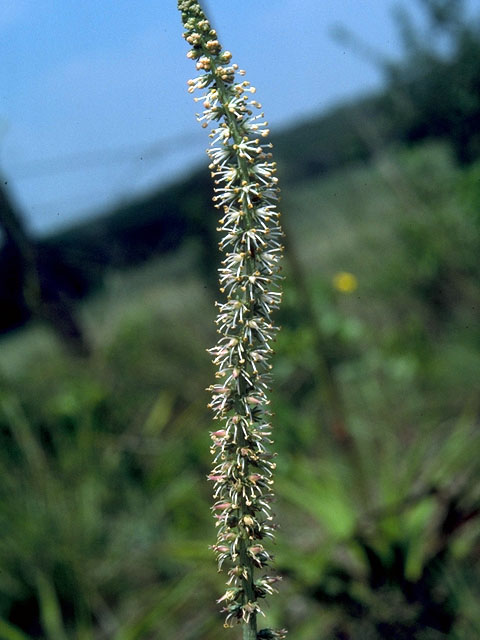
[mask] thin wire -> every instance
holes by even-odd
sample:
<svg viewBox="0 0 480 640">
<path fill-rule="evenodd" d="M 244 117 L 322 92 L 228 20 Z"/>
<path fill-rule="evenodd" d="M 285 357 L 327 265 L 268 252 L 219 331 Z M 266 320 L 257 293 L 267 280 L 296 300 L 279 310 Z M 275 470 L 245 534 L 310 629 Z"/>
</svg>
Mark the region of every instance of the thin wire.
<svg viewBox="0 0 480 640">
<path fill-rule="evenodd" d="M 133 159 L 152 160 L 160 156 L 175 152 L 180 145 L 184 150 L 187 145 L 191 146 L 200 140 L 200 133 L 191 133 L 164 138 L 143 149 L 138 146 L 123 146 L 115 148 L 96 150 L 27 162 L 9 167 L 10 171 L 14 174 L 16 179 L 29 179 L 47 176 L 110 164 L 120 164 Z"/>
</svg>

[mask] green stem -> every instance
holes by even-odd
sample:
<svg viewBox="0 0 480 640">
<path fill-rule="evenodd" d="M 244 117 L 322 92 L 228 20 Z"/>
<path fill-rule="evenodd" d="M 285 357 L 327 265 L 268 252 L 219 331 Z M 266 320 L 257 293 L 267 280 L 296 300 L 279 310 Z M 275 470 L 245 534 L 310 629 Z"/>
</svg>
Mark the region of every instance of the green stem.
<svg viewBox="0 0 480 640">
<path fill-rule="evenodd" d="M 257 640 L 257 639 L 256 616 L 252 616 L 248 624 L 243 624 L 243 635 L 242 640 Z"/>
<path fill-rule="evenodd" d="M 245 596 L 245 604 L 248 602 L 256 602 L 256 598 L 254 590 L 254 567 L 252 559 L 248 556 L 247 549 L 247 540 L 243 539 L 240 548 L 239 553 L 242 566 L 246 568 L 247 572 L 247 577 L 243 579 L 243 585 Z M 257 640 L 257 617 L 254 612 L 250 617 L 248 623 L 242 623 L 242 636 L 243 640 Z M 228 105 L 228 91 L 223 81 L 217 75 L 215 62 L 211 57 L 211 68 L 216 77 L 216 85 L 221 104 Z M 235 143 L 238 144 L 242 141 L 242 135 L 239 129 L 236 119 L 227 111 L 225 114 L 226 120 Z M 249 179 L 248 164 L 245 158 L 237 157 L 238 166 L 243 180 L 248 181 Z M 244 205 L 242 208 L 245 215 L 245 228 L 251 227 L 248 207 Z M 241 509 L 242 513 L 249 513 L 246 509 Z"/>
<path fill-rule="evenodd" d="M 252 559 L 248 556 L 247 549 L 247 541 L 242 538 L 239 551 L 240 559 L 242 566 L 246 568 L 247 573 L 247 577 L 243 579 L 243 585 L 245 596 L 245 604 L 248 602 L 254 602 L 256 599 L 254 591 L 254 568 Z M 256 614 L 255 613 L 250 616 L 249 623 L 242 623 L 243 640 L 256 640 L 257 634 Z"/>
</svg>

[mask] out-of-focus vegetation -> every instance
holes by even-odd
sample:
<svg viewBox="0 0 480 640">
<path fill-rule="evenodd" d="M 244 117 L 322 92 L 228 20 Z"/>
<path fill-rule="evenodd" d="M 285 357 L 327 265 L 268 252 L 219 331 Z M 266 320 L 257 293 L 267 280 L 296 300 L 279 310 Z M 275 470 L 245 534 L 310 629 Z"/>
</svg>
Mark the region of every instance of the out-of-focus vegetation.
<svg viewBox="0 0 480 640">
<path fill-rule="evenodd" d="M 480 435 L 479 428 L 480 326 L 477 320 L 480 301 L 480 159 L 474 150 L 478 124 L 471 123 L 471 156 L 461 157 L 457 134 L 437 135 L 433 130 L 421 142 L 401 131 L 385 145 L 380 120 L 346 119 L 368 153 L 355 155 L 343 138 L 327 144 L 312 123 L 310 145 L 297 145 L 297 130 L 290 139 L 290 149 L 301 148 L 305 161 L 320 159 L 325 148 L 343 160 L 290 175 L 283 201 L 288 242 L 285 264 L 285 300 L 280 316 L 272 404 L 275 414 L 277 520 L 276 565 L 285 578 L 268 611 L 273 626 L 286 626 L 297 640 L 462 639 L 480 637 L 480 568 L 477 563 L 480 546 Z M 205 390 L 214 372 L 204 349 L 214 343 L 213 213 L 207 210 L 205 192 L 192 178 L 162 210 L 175 212 L 173 232 L 151 240 L 169 251 L 126 270 L 119 259 L 102 268 L 103 280 L 82 303 L 78 316 L 92 349 L 89 358 L 73 358 L 46 324 L 35 323 L 2 337 L 0 371 L 0 638 L 4 640 L 137 640 L 158 639 L 213 640 L 221 634 L 222 617 L 213 599 L 224 587 L 208 547 L 215 538 L 208 483 L 210 418 Z M 178 243 L 185 210 L 206 230 Z M 478 24 L 460 22 L 456 34 L 475 33 L 472 52 L 480 48 Z M 449 44 L 439 60 L 427 55 L 432 65 L 454 65 L 456 49 Z M 399 66 L 394 75 L 408 87 L 411 59 L 407 55 L 403 75 Z M 285 153 L 281 171 L 286 175 L 300 160 Z M 433 28 L 436 9 L 458 3 L 430 1 Z M 125 214 L 118 228 L 126 230 L 135 213 Z M 439 101 L 435 82 L 428 95 L 432 106 Z M 478 55 L 471 74 L 480 76 Z M 459 19 L 453 9 L 448 25 Z M 427 73 L 422 92 L 433 78 Z"/>
</svg>

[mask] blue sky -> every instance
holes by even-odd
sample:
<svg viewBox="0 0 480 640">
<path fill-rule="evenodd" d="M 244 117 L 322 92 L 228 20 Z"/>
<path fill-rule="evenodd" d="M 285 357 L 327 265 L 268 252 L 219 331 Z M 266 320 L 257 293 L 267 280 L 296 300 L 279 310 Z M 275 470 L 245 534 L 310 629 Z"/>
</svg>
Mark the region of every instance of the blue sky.
<svg viewBox="0 0 480 640">
<path fill-rule="evenodd" d="M 32 229 L 40 233 L 96 213 L 175 177 L 201 161 L 208 138 L 194 119 L 196 107 L 186 89 L 186 81 L 193 73 L 193 64 L 185 58 L 186 50 L 175 0 L 0 0 L 0 169 Z M 277 129 L 379 85 L 382 76 L 373 66 L 333 40 L 329 31 L 334 24 L 344 25 L 375 48 L 394 58 L 401 50 L 391 16 L 392 0 L 209 0 L 204 4 L 224 46 L 233 53 L 234 61 L 247 71 L 247 77 L 255 86 L 272 129 Z M 405 0 L 406 7 L 415 7 L 415 0 Z"/>
</svg>

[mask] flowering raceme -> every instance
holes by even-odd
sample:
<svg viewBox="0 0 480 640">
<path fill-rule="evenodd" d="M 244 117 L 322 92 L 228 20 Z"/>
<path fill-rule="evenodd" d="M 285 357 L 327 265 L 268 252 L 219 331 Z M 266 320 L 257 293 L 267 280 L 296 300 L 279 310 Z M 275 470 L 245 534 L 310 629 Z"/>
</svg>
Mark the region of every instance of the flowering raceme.
<svg viewBox="0 0 480 640">
<path fill-rule="evenodd" d="M 271 159 L 270 146 L 265 140 L 269 132 L 259 103 L 254 99 L 255 89 L 243 78 L 244 72 L 231 62 L 231 53 L 223 50 L 198 2 L 193 0 L 180 0 L 178 4 L 185 29 L 184 37 L 191 48 L 187 56 L 195 61 L 199 76 L 188 82 L 190 92 L 200 91 L 202 95 L 194 99 L 205 108 L 197 117 L 205 128 L 211 124 L 210 169 L 215 183 L 213 203 L 221 211 L 220 230 L 223 234 L 219 246 L 225 257 L 219 272 L 220 290 L 226 300 L 218 304 L 217 330 L 220 335 L 217 345 L 210 351 L 217 369 L 210 406 L 220 424 L 218 429 L 212 433 L 214 466 L 209 478 L 214 484 L 214 514 L 218 531 L 217 543 L 213 548 L 217 554 L 219 566 L 228 565 L 228 589 L 221 599 L 228 627 L 236 621 L 243 623 L 243 637 L 248 640 L 284 638 L 286 632 L 266 629 L 257 632 L 256 619 L 261 610 L 258 601 L 273 592 L 277 577 L 254 574 L 270 565 L 271 555 L 264 545 L 265 540 L 274 536 L 271 511 L 274 456 L 269 450 L 271 431 L 268 392 L 270 384 L 272 345 L 277 329 L 272 322 L 271 313 L 278 308 L 281 298 L 279 287 L 279 262 L 283 248 L 277 208 L 278 193 L 275 164 Z"/>
</svg>

